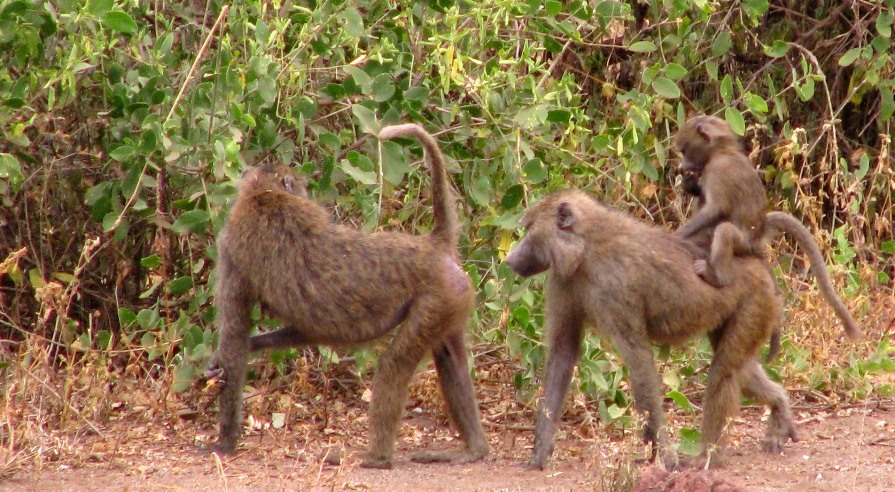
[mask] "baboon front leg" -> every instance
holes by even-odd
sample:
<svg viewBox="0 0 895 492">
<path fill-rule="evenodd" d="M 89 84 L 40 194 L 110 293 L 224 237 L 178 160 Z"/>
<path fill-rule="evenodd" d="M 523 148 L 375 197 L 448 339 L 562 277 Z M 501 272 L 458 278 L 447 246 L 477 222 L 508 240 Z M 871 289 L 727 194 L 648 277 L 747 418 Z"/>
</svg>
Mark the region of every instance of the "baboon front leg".
<svg viewBox="0 0 895 492">
<path fill-rule="evenodd" d="M 213 355 L 205 374 L 210 371 L 221 376 L 224 382 L 219 396 L 219 415 L 220 433 L 218 441 L 212 450 L 222 453 L 232 453 L 235 449 L 241 432 L 242 418 L 242 392 L 245 382 L 251 324 L 248 301 L 242 297 L 238 283 L 222 275 L 216 296 L 217 314 L 219 321 L 220 339 L 218 351 Z"/>
<path fill-rule="evenodd" d="M 650 343 L 645 335 L 639 335 L 640 330 L 617 327 L 619 331 L 610 333 L 614 345 L 619 352 L 628 369 L 630 382 L 636 408 L 646 414 L 646 422 L 643 433 L 644 442 L 650 443 L 652 451 L 651 460 L 659 458 L 667 468 L 676 468 L 679 463 L 677 454 L 670 444 L 665 425 L 662 401 L 662 382 L 656 368 Z"/>
<path fill-rule="evenodd" d="M 439 462 L 464 463 L 476 461 L 487 455 L 489 446 L 482 427 L 472 380 L 469 373 L 463 329 L 466 316 L 456 325 L 455 329 L 433 353 L 433 357 L 442 393 L 445 399 L 450 419 L 454 422 L 466 444 L 464 453 L 446 452 L 425 452 L 415 455 L 412 460 L 419 463 Z"/>
<path fill-rule="evenodd" d="M 798 442 L 800 437 L 794 421 L 787 394 L 783 387 L 769 379 L 766 373 L 757 360 L 752 359 L 746 364 L 741 373 L 743 389 L 745 393 L 760 402 L 770 407 L 771 412 L 768 423 L 768 428 L 763 443 L 763 449 L 770 453 L 780 453 L 786 442 L 790 439 L 794 442 Z"/>
<path fill-rule="evenodd" d="M 544 382 L 543 396 L 539 404 L 536 420 L 535 439 L 532 457 L 527 466 L 533 469 L 543 470 L 554 450 L 554 441 L 558 423 L 561 419 L 563 405 L 568 389 L 574 367 L 580 357 L 583 334 L 583 323 L 581 319 L 559 310 L 555 313 L 549 313 L 547 319 L 548 350 L 547 367 Z"/>
</svg>

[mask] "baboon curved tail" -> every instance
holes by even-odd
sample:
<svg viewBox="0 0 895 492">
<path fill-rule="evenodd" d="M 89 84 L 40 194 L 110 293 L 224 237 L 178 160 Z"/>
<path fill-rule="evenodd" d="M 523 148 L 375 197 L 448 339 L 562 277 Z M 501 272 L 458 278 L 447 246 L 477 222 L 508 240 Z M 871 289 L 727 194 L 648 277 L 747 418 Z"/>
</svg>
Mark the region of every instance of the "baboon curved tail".
<svg viewBox="0 0 895 492">
<path fill-rule="evenodd" d="M 793 236 L 808 256 L 810 261 L 810 270 L 817 280 L 821 292 L 842 322 L 847 336 L 855 341 L 863 336 L 855 320 L 835 290 L 827 272 L 825 261 L 810 231 L 798 220 L 789 213 L 781 212 L 769 212 L 766 218 L 766 227 L 769 232 L 769 239 L 773 239 L 779 235 L 778 231 L 786 232 Z"/>
<path fill-rule="evenodd" d="M 458 221 L 452 192 L 445 168 L 444 158 L 438 143 L 423 127 L 417 124 L 411 123 L 389 126 L 382 128 L 378 136 L 380 140 L 387 140 L 402 136 L 412 136 L 417 138 L 422 144 L 428 157 L 431 170 L 434 223 L 431 236 L 437 243 L 445 246 L 451 251 L 456 251 L 459 239 Z"/>
</svg>

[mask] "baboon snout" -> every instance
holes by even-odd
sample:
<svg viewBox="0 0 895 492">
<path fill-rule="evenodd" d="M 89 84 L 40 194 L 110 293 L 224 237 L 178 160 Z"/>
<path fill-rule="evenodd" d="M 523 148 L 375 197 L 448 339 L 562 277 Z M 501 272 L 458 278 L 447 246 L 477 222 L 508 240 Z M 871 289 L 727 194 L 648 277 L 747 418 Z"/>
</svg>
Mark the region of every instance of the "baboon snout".
<svg viewBox="0 0 895 492">
<path fill-rule="evenodd" d="M 512 250 L 506 258 L 505 263 L 509 265 L 514 272 L 523 277 L 528 277 L 542 272 L 548 269 L 549 265 L 532 250 L 524 240 L 516 248 Z"/>
</svg>

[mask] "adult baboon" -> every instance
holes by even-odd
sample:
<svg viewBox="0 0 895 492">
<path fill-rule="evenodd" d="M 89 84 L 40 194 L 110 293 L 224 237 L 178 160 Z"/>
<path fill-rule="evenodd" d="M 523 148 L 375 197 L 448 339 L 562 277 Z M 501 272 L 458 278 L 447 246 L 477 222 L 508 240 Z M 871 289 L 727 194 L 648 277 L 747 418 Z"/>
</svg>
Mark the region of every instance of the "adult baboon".
<svg viewBox="0 0 895 492">
<path fill-rule="evenodd" d="M 238 197 L 218 241 L 219 256 L 216 301 L 221 343 L 205 374 L 224 379 L 220 400 L 220 437 L 215 449 L 232 453 L 240 436 L 242 395 L 248 352 L 258 349 L 316 344 L 345 345 L 374 340 L 394 331 L 392 342 L 380 357 L 372 386 L 370 446 L 362 467 L 391 468 L 395 437 L 413 372 L 425 353 L 431 350 L 449 414 L 467 444 L 462 452 L 421 454 L 413 458 L 418 461 L 470 462 L 484 457 L 488 450 L 467 365 L 464 331 L 474 300 L 470 279 L 457 263 L 458 226 L 452 193 L 437 141 L 415 123 L 382 128 L 379 139 L 415 135 L 422 143 L 431 165 L 434 226 L 428 238 L 393 232 L 366 233 L 332 223 L 326 210 L 302 194 L 292 174 L 276 169 L 258 168 L 247 171 L 240 182 Z M 285 324 L 282 329 L 251 337 L 250 308 L 257 302 Z"/>
<path fill-rule="evenodd" d="M 724 120 L 710 116 L 697 116 L 688 120 L 674 138 L 673 147 L 683 155 L 681 166 L 683 191 L 697 197 L 697 212 L 674 233 L 691 241 L 708 254 L 708 259 L 698 258 L 694 263 L 697 273 L 712 285 L 722 287 L 731 283 L 731 262 L 734 255 L 754 255 L 763 258 L 768 243 L 782 232 L 790 233 L 810 258 L 810 270 L 817 279 L 820 290 L 844 325 L 846 334 L 853 339 L 860 338 L 861 334 L 856 322 L 837 293 L 827 273 L 824 259 L 810 232 L 793 216 L 784 212 L 766 212 L 767 202 L 766 194 L 758 174 L 739 144 L 737 138 Z M 775 333 L 770 356 L 774 354 L 779 346 L 779 333 Z"/>
<path fill-rule="evenodd" d="M 668 442 L 663 418 L 661 380 L 655 368 L 650 342 L 675 345 L 707 332 L 715 354 L 709 369 L 702 424 L 702 442 L 713 463 L 723 444 L 721 435 L 728 418 L 738 410 L 741 390 L 772 408 L 763 448 L 777 453 L 788 439 L 799 440 L 785 390 L 768 378 L 757 360 L 757 352 L 779 322 L 782 309 L 769 271 L 761 260 L 753 256 L 733 258 L 732 283 L 725 289 L 714 288 L 700 279 L 694 271 L 692 245 L 664 230 L 610 209 L 580 191 L 566 190 L 548 196 L 529 209 L 522 220 L 526 234 L 505 261 L 517 273 L 525 277 L 549 270 L 545 294 L 546 338 L 549 348 L 543 395 L 538 411 L 533 456 L 528 465 L 542 470 L 553 450 L 553 441 L 573 369 L 580 354 L 584 326 L 593 326 L 615 346 L 628 367 L 636 407 L 647 414 L 643 438 L 652 444 L 654 458 L 657 450 L 667 466 L 677 465 L 677 454 Z"/>
</svg>

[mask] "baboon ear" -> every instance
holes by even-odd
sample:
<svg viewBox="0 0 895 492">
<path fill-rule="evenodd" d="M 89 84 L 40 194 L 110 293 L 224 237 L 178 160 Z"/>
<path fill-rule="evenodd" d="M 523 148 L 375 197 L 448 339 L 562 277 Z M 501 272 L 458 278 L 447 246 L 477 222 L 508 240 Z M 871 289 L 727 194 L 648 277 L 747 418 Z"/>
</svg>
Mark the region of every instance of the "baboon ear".
<svg viewBox="0 0 895 492">
<path fill-rule="evenodd" d="M 557 210 L 557 227 L 562 230 L 566 231 L 571 229 L 576 219 L 573 211 L 570 205 L 566 202 L 561 202 Z"/>
<path fill-rule="evenodd" d="M 720 138 L 726 137 L 726 132 L 715 123 L 711 121 L 704 121 L 697 124 L 695 129 L 702 139 L 708 142 L 713 142 Z"/>
</svg>

